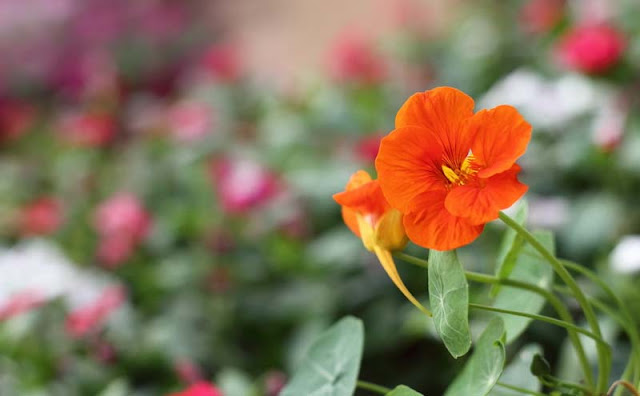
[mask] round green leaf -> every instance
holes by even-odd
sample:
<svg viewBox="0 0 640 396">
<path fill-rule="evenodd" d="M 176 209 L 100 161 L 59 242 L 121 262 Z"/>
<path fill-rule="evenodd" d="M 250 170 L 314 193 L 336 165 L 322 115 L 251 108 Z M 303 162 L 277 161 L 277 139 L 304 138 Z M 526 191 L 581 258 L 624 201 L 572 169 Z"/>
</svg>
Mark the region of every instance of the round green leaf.
<svg viewBox="0 0 640 396">
<path fill-rule="evenodd" d="M 423 396 L 422 394 L 404 385 L 399 385 L 390 392 L 387 393 L 386 396 Z"/>
</svg>

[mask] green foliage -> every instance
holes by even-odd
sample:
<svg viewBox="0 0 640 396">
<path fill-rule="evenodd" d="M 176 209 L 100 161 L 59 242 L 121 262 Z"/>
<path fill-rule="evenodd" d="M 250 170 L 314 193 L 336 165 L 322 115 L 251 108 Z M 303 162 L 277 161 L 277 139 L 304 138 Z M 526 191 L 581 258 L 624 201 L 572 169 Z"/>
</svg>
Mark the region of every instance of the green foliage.
<svg viewBox="0 0 640 396">
<path fill-rule="evenodd" d="M 540 346 L 536 344 L 529 344 L 522 348 L 508 365 L 500 377 L 500 382 L 533 391 L 539 391 L 540 385 L 538 378 L 531 373 L 530 369 L 531 363 L 535 356 L 542 352 Z M 494 387 L 489 395 L 492 396 L 518 396 L 522 394 L 502 387 Z"/>
<path fill-rule="evenodd" d="M 428 270 L 429 282 L 429 295 L 434 324 L 437 331 L 451 355 L 456 358 L 466 354 L 471 345 L 471 337 L 468 318 L 468 306 L 469 298 L 467 282 L 462 265 L 458 259 L 455 251 L 449 251 L 443 252 L 431 250 L 429 254 L 429 266 Z"/>
<path fill-rule="evenodd" d="M 364 331 L 361 321 L 352 317 L 345 317 L 324 333 L 314 342 L 301 366 L 281 393 L 281 396 L 297 396 L 304 395 L 351 396 L 354 392 L 359 371 L 364 339 Z"/>
<path fill-rule="evenodd" d="M 524 239 L 511 228 L 507 228 L 502 241 L 498 256 L 498 265 L 496 269 L 496 275 L 500 278 L 504 279 L 509 277 L 515 266 L 520 252 L 524 244 Z M 523 200 L 519 205 L 517 211 L 513 217 L 519 224 L 524 225 L 527 218 L 528 207 L 527 202 Z M 489 293 L 494 298 L 498 293 L 501 286 L 499 285 L 494 285 Z"/>
<path fill-rule="evenodd" d="M 540 354 L 535 354 L 530 366 L 530 370 L 533 375 L 537 377 L 543 377 L 551 374 L 551 369 L 550 365 L 546 359 Z"/>
<path fill-rule="evenodd" d="M 399 385 L 390 392 L 387 393 L 386 396 L 423 396 L 422 394 L 404 385 Z"/>
<path fill-rule="evenodd" d="M 501 318 L 496 317 L 491 320 L 478 340 L 473 353 L 462 372 L 447 389 L 445 396 L 483 396 L 489 393 L 501 375 L 505 361 L 505 347 L 504 343 L 505 335 L 505 329 L 504 324 Z"/>
<path fill-rule="evenodd" d="M 534 284 L 542 288 L 547 289 L 551 287 L 554 275 L 553 270 L 531 245 L 525 244 L 517 258 L 513 269 L 508 279 L 511 279 Z M 536 314 L 540 312 L 544 306 L 546 301 L 544 297 L 536 293 L 518 288 L 503 286 L 495 299 L 494 306 L 502 309 L 515 310 L 527 313 Z M 507 343 L 512 343 L 527 327 L 532 319 L 508 314 L 499 314 L 503 317 L 507 334 Z M 555 251 L 552 232 L 536 231 L 534 235 L 551 253 Z"/>
</svg>

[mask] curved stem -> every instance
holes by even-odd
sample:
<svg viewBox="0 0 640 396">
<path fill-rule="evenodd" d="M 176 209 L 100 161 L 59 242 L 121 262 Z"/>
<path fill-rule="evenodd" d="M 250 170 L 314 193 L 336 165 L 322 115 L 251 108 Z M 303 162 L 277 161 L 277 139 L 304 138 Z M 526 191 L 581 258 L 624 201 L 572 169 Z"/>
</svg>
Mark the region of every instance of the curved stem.
<svg viewBox="0 0 640 396">
<path fill-rule="evenodd" d="M 355 385 L 359 388 L 367 390 L 384 395 L 385 395 L 393 390 L 392 389 L 366 381 L 358 380 Z"/>
<path fill-rule="evenodd" d="M 575 324 L 568 309 L 556 295 L 543 288 L 539 287 L 535 285 L 506 278 L 500 278 L 493 276 L 469 271 L 465 271 L 465 275 L 468 280 L 484 283 L 496 284 L 523 289 L 539 294 L 543 297 L 550 303 L 557 313 L 560 319 L 570 324 Z M 593 375 L 581 341 L 576 331 L 567 329 L 570 340 L 572 343 L 582 368 L 588 386 L 593 387 Z M 394 256 L 408 263 L 424 268 L 428 268 L 428 261 L 400 252 L 395 252 Z"/>
<path fill-rule="evenodd" d="M 606 348 L 610 346 L 600 337 L 594 334 L 589 331 L 575 325 L 570 324 L 564 321 L 550 317 L 541 315 L 533 314 L 510 310 L 498 308 L 481 304 L 469 303 L 470 308 L 478 309 L 488 311 L 501 313 L 530 318 L 558 326 L 566 329 L 570 329 L 587 336 L 595 340 L 597 344 L 602 345 Z"/>
<path fill-rule="evenodd" d="M 602 335 L 598 320 L 593 309 L 573 277 L 558 259 L 545 248 L 534 236 L 518 223 L 502 212 L 500 212 L 499 217 L 504 223 L 513 229 L 522 237 L 547 260 L 554 270 L 562 280 L 569 288 L 580 306 L 593 333 L 597 337 L 602 341 Z M 598 373 L 598 378 L 596 387 L 599 393 L 605 392 L 607 387 L 611 367 L 610 360 L 610 349 L 608 343 L 598 343 L 597 346 L 598 364 L 599 368 Z"/>
<path fill-rule="evenodd" d="M 607 395 L 608 396 L 612 395 L 613 392 L 616 387 L 621 386 L 625 388 L 632 393 L 633 396 L 640 396 L 640 394 L 636 388 L 630 383 L 628 381 L 620 380 L 619 381 L 615 381 L 608 390 Z"/>
<path fill-rule="evenodd" d="M 521 393 L 522 394 L 526 394 L 536 396 L 545 396 L 544 394 L 539 392 L 530 390 L 516 386 L 509 384 L 503 383 L 498 381 L 496 384 L 498 386 Z"/>
</svg>

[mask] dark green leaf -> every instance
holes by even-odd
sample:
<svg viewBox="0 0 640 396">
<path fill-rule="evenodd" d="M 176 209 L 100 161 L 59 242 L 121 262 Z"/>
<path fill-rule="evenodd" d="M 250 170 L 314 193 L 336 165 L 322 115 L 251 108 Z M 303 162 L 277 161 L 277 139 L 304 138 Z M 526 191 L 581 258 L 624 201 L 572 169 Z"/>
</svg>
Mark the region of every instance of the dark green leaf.
<svg viewBox="0 0 640 396">
<path fill-rule="evenodd" d="M 431 250 L 429 254 L 428 281 L 430 302 L 435 328 L 451 355 L 456 358 L 468 352 L 471 344 L 471 337 L 468 319 L 468 286 L 463 267 L 458 259 L 455 251 L 447 251 L 443 252 Z"/>
<path fill-rule="evenodd" d="M 533 344 L 529 344 L 520 350 L 506 368 L 500 378 L 500 382 L 512 385 L 533 391 L 539 391 L 540 387 L 540 383 L 537 377 L 531 374 L 530 367 L 532 361 L 535 355 L 541 353 L 541 349 L 539 345 Z M 497 386 L 490 392 L 490 396 L 520 396 L 521 393 L 502 387 Z"/>
<path fill-rule="evenodd" d="M 281 396 L 299 396 L 304 395 L 325 396 L 350 396 L 354 393 L 361 360 L 364 337 L 363 325 L 360 320 L 352 317 L 345 317 L 321 335 L 312 345 L 300 368 L 294 374 L 292 379 L 282 391 Z"/>
<path fill-rule="evenodd" d="M 390 392 L 387 393 L 386 396 L 423 396 L 422 394 L 404 385 L 399 385 Z"/>
<path fill-rule="evenodd" d="M 553 280 L 553 269 L 538 253 L 532 246 L 526 243 L 517 259 L 516 266 L 508 278 L 534 284 L 547 290 L 551 285 Z M 494 303 L 494 307 L 534 314 L 541 312 L 546 301 L 544 297 L 538 294 L 518 288 L 503 286 Z M 507 334 L 507 344 L 512 342 L 524 331 L 532 319 L 506 314 L 500 314 L 504 321 Z M 550 251 L 555 252 L 552 232 L 545 231 L 537 231 L 532 234 Z"/>
<path fill-rule="evenodd" d="M 496 273 L 499 278 L 508 278 L 516 264 L 517 259 L 524 244 L 524 239 L 516 233 L 516 231 L 511 228 L 506 229 L 498 255 Z M 519 205 L 514 217 L 514 219 L 521 225 L 525 224 L 527 217 L 528 207 L 527 202 L 523 200 Z M 498 293 L 501 287 L 500 285 L 493 285 L 490 291 L 490 296 L 495 297 Z"/>
<path fill-rule="evenodd" d="M 453 382 L 446 391 L 445 396 L 483 396 L 488 394 L 500 377 L 504 366 L 505 358 L 505 349 L 504 345 L 505 331 L 503 320 L 499 317 L 494 317 L 489 323 L 484 331 L 478 340 L 472 355 L 466 363 L 462 372 Z"/>
<path fill-rule="evenodd" d="M 551 368 L 549 364 L 544 357 L 540 354 L 536 354 L 533 358 L 530 368 L 531 373 L 535 376 L 538 377 L 546 376 L 551 374 Z"/>
</svg>

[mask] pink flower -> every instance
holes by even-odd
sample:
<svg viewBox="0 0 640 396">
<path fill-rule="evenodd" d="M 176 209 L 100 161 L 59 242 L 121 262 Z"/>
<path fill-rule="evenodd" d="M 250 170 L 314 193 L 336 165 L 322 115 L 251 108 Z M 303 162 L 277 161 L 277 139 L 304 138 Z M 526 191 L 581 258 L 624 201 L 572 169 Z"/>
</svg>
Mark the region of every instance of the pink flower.
<svg viewBox="0 0 640 396">
<path fill-rule="evenodd" d="M 22 208 L 20 219 L 20 224 L 21 230 L 24 235 L 46 235 L 54 233 L 59 227 L 62 221 L 62 212 L 60 203 L 55 198 L 49 197 L 41 197 Z"/>
<path fill-rule="evenodd" d="M 354 82 L 368 84 L 373 84 L 378 83 L 386 76 L 386 66 L 381 56 L 377 54 L 370 43 L 362 38 L 351 35 L 342 35 L 338 40 L 330 51 L 329 66 L 329 72 L 331 77 L 340 82 Z"/>
<path fill-rule="evenodd" d="M 199 382 L 192 385 L 188 388 L 182 392 L 174 393 L 168 396 L 223 396 L 222 392 L 217 388 L 213 385 L 206 382 Z"/>
<path fill-rule="evenodd" d="M 135 250 L 136 244 L 133 238 L 128 235 L 114 235 L 101 238 L 99 242 L 98 249 L 96 255 L 99 261 L 106 267 L 112 269 L 116 268 L 129 259 Z"/>
<path fill-rule="evenodd" d="M 205 105 L 200 103 L 184 101 L 176 104 L 169 109 L 168 121 L 170 132 L 178 141 L 187 142 L 197 141 L 207 134 L 211 129 L 211 110 Z"/>
<path fill-rule="evenodd" d="M 33 107 L 25 103 L 8 100 L 2 100 L 0 103 L 0 143 L 7 140 L 13 140 L 23 135 L 30 127 L 33 123 L 35 116 L 35 111 Z"/>
<path fill-rule="evenodd" d="M 363 138 L 357 143 L 355 148 L 355 152 L 358 158 L 363 161 L 372 163 L 374 162 L 379 150 L 380 142 L 383 136 L 377 135 L 372 136 L 368 136 Z"/>
<path fill-rule="evenodd" d="M 30 310 L 43 304 L 47 299 L 38 292 L 31 290 L 26 290 L 13 294 L 5 304 L 0 306 L 0 321 L 8 319 Z"/>
<path fill-rule="evenodd" d="M 227 158 L 213 162 L 211 170 L 211 175 L 218 197 L 223 209 L 228 212 L 235 213 L 240 213 L 253 208 L 261 206 L 275 196 L 278 190 L 275 175 L 257 163 L 247 159 L 231 159 Z"/>
<path fill-rule="evenodd" d="M 625 49 L 626 45 L 625 39 L 620 31 L 609 25 L 600 24 L 598 25 L 584 25 L 573 29 L 566 33 L 559 43 L 556 48 L 557 54 L 559 61 L 567 67 L 571 69 L 586 73 L 596 74 L 605 72 L 617 63 L 620 59 Z"/>
<path fill-rule="evenodd" d="M 69 113 L 62 117 L 58 127 L 64 139 L 70 143 L 78 146 L 87 147 L 98 147 L 103 146 L 112 141 L 115 136 L 116 130 L 115 122 L 111 115 L 98 113 L 80 113 Z"/>
<path fill-rule="evenodd" d="M 205 53 L 202 59 L 202 63 L 203 67 L 208 74 L 215 79 L 227 82 L 233 82 L 239 79 L 242 73 L 240 59 L 237 47 L 229 43 L 219 43 L 211 46 Z"/>
<path fill-rule="evenodd" d="M 564 8 L 566 0 L 529 0 L 522 8 L 520 11 L 520 17 L 524 30 L 531 33 L 542 33 L 547 32 L 557 25 L 564 15 Z"/>
<path fill-rule="evenodd" d="M 66 329 L 69 334 L 74 337 L 81 337 L 93 330 L 97 329 L 108 317 L 113 312 L 123 304 L 125 297 L 124 290 L 119 286 L 107 288 L 97 300 L 90 304 L 75 310 L 68 315 L 66 321 Z"/>
<path fill-rule="evenodd" d="M 132 194 L 123 192 L 115 195 L 100 204 L 96 210 L 94 220 L 94 226 L 101 237 L 122 237 L 126 236 L 137 242 L 145 238 L 150 228 L 151 222 L 150 216 L 138 198 Z"/>
</svg>

